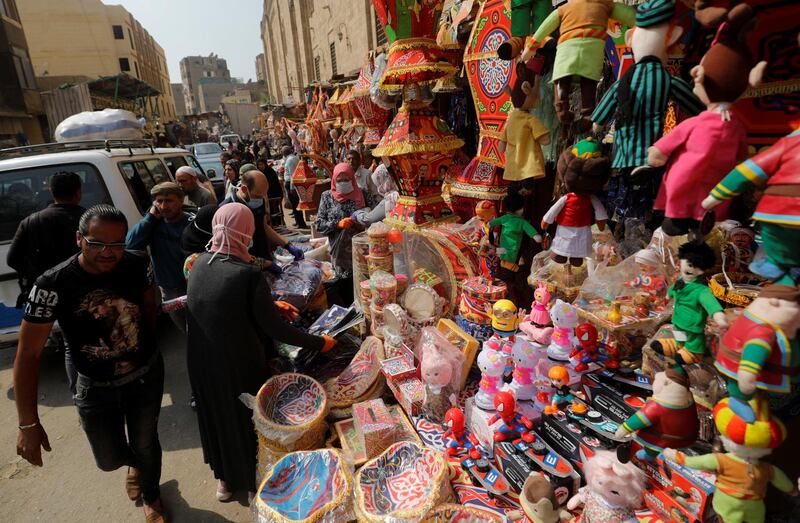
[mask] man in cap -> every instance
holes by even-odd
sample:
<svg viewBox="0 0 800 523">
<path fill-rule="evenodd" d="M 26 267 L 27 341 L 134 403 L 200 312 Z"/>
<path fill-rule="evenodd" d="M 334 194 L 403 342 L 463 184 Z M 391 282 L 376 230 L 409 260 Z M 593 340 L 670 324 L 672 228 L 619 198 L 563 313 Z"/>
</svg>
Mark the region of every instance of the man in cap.
<svg viewBox="0 0 800 523">
<path fill-rule="evenodd" d="M 212 193 L 200 185 L 196 171 L 192 167 L 186 166 L 181 166 L 176 172 L 175 177 L 178 184 L 185 194 L 185 198 L 184 203 L 199 208 L 209 204 L 216 203 L 216 200 Z"/>
<path fill-rule="evenodd" d="M 142 251 L 149 247 L 156 281 L 160 289 L 164 300 L 170 300 L 186 294 L 186 283 L 183 271 L 183 266 L 186 256 L 181 247 L 181 239 L 183 231 L 191 222 L 193 215 L 183 211 L 182 204 L 185 194 L 179 185 L 173 182 L 164 182 L 153 187 L 151 193 L 153 204 L 143 218 L 126 235 L 126 249 Z M 171 318 L 178 328 L 185 332 L 185 318 L 184 311 L 170 312 Z"/>
</svg>

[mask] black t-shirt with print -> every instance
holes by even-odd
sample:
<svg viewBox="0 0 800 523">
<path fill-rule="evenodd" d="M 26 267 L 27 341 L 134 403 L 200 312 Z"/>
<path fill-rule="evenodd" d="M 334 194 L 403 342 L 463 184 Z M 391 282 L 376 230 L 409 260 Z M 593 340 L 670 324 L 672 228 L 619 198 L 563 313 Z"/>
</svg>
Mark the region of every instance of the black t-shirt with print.
<svg viewBox="0 0 800 523">
<path fill-rule="evenodd" d="M 38 278 L 28 297 L 24 319 L 32 323 L 50 323 L 57 320 L 66 338 L 71 360 L 79 373 L 99 381 L 116 379 L 136 369 L 149 360 L 156 348 L 154 333 L 148 328 L 144 317 L 143 294 L 153 284 L 149 258 L 126 251 L 117 266 L 108 274 L 90 274 L 80 266 L 77 255 L 54 267 Z"/>
</svg>

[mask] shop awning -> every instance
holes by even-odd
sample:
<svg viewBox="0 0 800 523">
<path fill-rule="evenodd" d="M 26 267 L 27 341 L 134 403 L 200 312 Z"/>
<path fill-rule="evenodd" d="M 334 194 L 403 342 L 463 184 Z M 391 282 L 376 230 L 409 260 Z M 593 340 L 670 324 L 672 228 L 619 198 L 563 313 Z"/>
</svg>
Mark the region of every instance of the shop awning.
<svg viewBox="0 0 800 523">
<path fill-rule="evenodd" d="M 114 99 L 135 100 L 143 97 L 160 96 L 161 92 L 147 83 L 125 73 L 121 73 L 117 75 L 102 77 L 88 82 L 89 89 L 92 94 L 106 97 Z"/>
</svg>

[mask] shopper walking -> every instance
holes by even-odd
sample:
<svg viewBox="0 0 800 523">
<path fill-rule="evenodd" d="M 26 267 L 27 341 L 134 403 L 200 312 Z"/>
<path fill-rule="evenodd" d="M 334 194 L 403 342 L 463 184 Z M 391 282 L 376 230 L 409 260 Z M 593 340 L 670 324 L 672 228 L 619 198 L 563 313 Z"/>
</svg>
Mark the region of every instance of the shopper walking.
<svg viewBox="0 0 800 523">
<path fill-rule="evenodd" d="M 209 204 L 216 203 L 216 199 L 212 192 L 200 185 L 197 172 L 192 167 L 186 166 L 182 166 L 176 170 L 175 178 L 177 183 L 185 194 L 184 204 L 199 208 Z"/>
<path fill-rule="evenodd" d="M 293 218 L 297 228 L 308 228 L 301 210 L 296 209 L 299 203 L 299 197 L 292 182 L 293 178 L 294 172 L 299 162 L 299 158 L 294 152 L 293 148 L 285 145 L 282 149 L 282 154 L 284 161 L 284 187 L 286 192 L 286 196 L 290 204 Z"/>
</svg>

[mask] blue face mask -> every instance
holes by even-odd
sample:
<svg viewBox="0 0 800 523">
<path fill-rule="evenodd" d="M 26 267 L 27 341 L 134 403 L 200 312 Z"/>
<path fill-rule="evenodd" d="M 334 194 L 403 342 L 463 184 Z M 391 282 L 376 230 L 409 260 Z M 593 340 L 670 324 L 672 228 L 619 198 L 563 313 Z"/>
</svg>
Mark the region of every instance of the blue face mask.
<svg viewBox="0 0 800 523">
<path fill-rule="evenodd" d="M 257 199 L 255 200 L 250 200 L 246 202 L 246 205 L 251 209 L 258 209 L 264 206 L 264 200 L 262 199 Z"/>
</svg>

